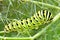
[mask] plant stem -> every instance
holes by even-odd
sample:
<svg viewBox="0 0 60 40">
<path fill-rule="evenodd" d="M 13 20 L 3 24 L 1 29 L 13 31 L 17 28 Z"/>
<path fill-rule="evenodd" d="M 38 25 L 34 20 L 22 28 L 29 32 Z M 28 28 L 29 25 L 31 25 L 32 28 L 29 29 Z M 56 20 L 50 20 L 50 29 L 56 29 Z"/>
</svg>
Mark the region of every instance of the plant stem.
<svg viewBox="0 0 60 40">
<path fill-rule="evenodd" d="M 11 39 L 16 40 L 34 40 L 30 37 L 22 37 L 24 38 L 16 37 L 1 37 L 0 35 L 0 39 L 9 40 L 13 40 Z"/>
<path fill-rule="evenodd" d="M 35 4 L 40 4 L 46 6 L 53 8 L 59 9 L 60 11 L 60 7 L 49 4 L 36 1 L 31 1 L 28 0 L 24 2 L 31 2 Z"/>
<path fill-rule="evenodd" d="M 0 31 L 0 33 L 4 33 L 4 31 Z"/>
</svg>

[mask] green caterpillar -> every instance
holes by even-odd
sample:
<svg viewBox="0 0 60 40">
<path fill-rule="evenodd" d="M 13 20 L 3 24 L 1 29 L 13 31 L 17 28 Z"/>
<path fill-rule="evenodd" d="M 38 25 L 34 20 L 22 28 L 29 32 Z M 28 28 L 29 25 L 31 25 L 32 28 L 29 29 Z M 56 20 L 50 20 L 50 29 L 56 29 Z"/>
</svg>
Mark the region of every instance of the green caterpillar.
<svg viewBox="0 0 60 40">
<path fill-rule="evenodd" d="M 7 25 L 5 25 L 4 31 L 9 33 L 10 32 L 15 31 L 20 32 L 24 32 L 24 30 L 28 30 L 37 29 L 39 28 L 39 24 L 40 25 L 47 23 L 51 21 L 53 17 L 52 18 L 52 13 L 48 12 L 50 11 L 44 10 L 40 10 L 42 11 L 39 11 L 32 16 L 32 17 L 26 19 L 20 20 L 16 20 L 18 19 L 13 20 L 13 22 L 12 22 Z"/>
</svg>

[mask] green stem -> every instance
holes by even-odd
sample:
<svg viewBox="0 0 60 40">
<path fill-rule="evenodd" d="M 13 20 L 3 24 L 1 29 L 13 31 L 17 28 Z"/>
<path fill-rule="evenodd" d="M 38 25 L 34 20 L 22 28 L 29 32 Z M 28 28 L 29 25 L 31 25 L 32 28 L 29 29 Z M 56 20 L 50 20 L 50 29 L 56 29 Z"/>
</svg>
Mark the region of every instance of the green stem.
<svg viewBox="0 0 60 40">
<path fill-rule="evenodd" d="M 0 39 L 9 40 L 34 40 L 30 37 L 26 37 L 22 38 L 18 37 L 1 37 L 0 35 Z"/>
<path fill-rule="evenodd" d="M 0 33 L 4 33 L 4 31 L 0 31 Z"/>
<path fill-rule="evenodd" d="M 35 4 L 40 4 L 46 6 L 53 8 L 59 9 L 60 11 L 60 7 L 55 6 L 50 4 L 40 2 L 36 1 L 25 0 L 27 1 L 24 2 L 31 2 Z"/>
<path fill-rule="evenodd" d="M 60 18 L 60 13 L 56 15 L 51 23 L 52 24 L 50 24 L 46 27 L 42 29 L 42 30 L 32 37 L 32 39 L 34 39 L 38 37 L 42 34 L 43 34 L 43 32 L 47 30 L 54 22 Z"/>
</svg>

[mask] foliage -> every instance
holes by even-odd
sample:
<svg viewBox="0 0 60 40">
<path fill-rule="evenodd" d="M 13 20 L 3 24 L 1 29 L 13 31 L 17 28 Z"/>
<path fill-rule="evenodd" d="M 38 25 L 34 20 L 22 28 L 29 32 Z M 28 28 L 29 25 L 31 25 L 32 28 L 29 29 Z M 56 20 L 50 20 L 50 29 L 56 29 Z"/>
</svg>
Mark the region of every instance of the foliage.
<svg viewBox="0 0 60 40">
<path fill-rule="evenodd" d="M 0 10 L 0 39 L 3 40 L 4 39 L 11 40 L 15 39 L 13 40 L 60 40 L 60 31 L 59 33 L 60 29 L 60 12 L 59 14 L 60 8 L 60 1 L 58 0 L 3 0 L 1 4 L 2 4 L 2 7 L 0 7 L 2 10 Z M 30 36 L 26 34 L 22 34 L 17 37 L 16 35 L 18 34 L 16 32 L 12 32 L 7 34 L 2 32 L 4 29 L 5 24 L 8 24 L 8 21 L 15 19 L 19 20 L 31 17 L 33 15 L 35 15 L 33 14 L 40 10 L 44 10 L 44 9 L 48 10 L 52 13 L 53 17 L 53 18 L 52 22 L 48 23 L 49 24 L 44 24 L 38 27 L 41 27 L 37 30 L 35 30 L 29 31 L 30 35 Z M 4 37 L 4 33 L 6 36 L 7 37 Z"/>
</svg>

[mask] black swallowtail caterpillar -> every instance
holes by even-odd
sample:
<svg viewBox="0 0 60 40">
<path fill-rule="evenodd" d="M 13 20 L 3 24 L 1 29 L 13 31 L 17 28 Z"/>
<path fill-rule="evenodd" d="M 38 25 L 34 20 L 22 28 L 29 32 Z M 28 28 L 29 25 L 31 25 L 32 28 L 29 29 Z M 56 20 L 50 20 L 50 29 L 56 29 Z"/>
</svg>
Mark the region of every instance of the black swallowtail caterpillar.
<svg viewBox="0 0 60 40">
<path fill-rule="evenodd" d="M 30 30 L 34 29 L 38 29 L 39 28 L 39 24 L 40 25 L 47 23 L 51 21 L 53 17 L 52 18 L 52 13 L 48 12 L 50 11 L 44 10 L 40 10 L 42 11 L 39 11 L 29 18 L 21 20 L 16 20 L 18 19 L 14 20 L 12 21 L 14 22 L 12 22 L 7 25 L 5 25 L 4 31 L 6 32 L 10 32 L 15 31 L 22 32 L 27 29 L 27 30 L 32 29 Z"/>
</svg>

